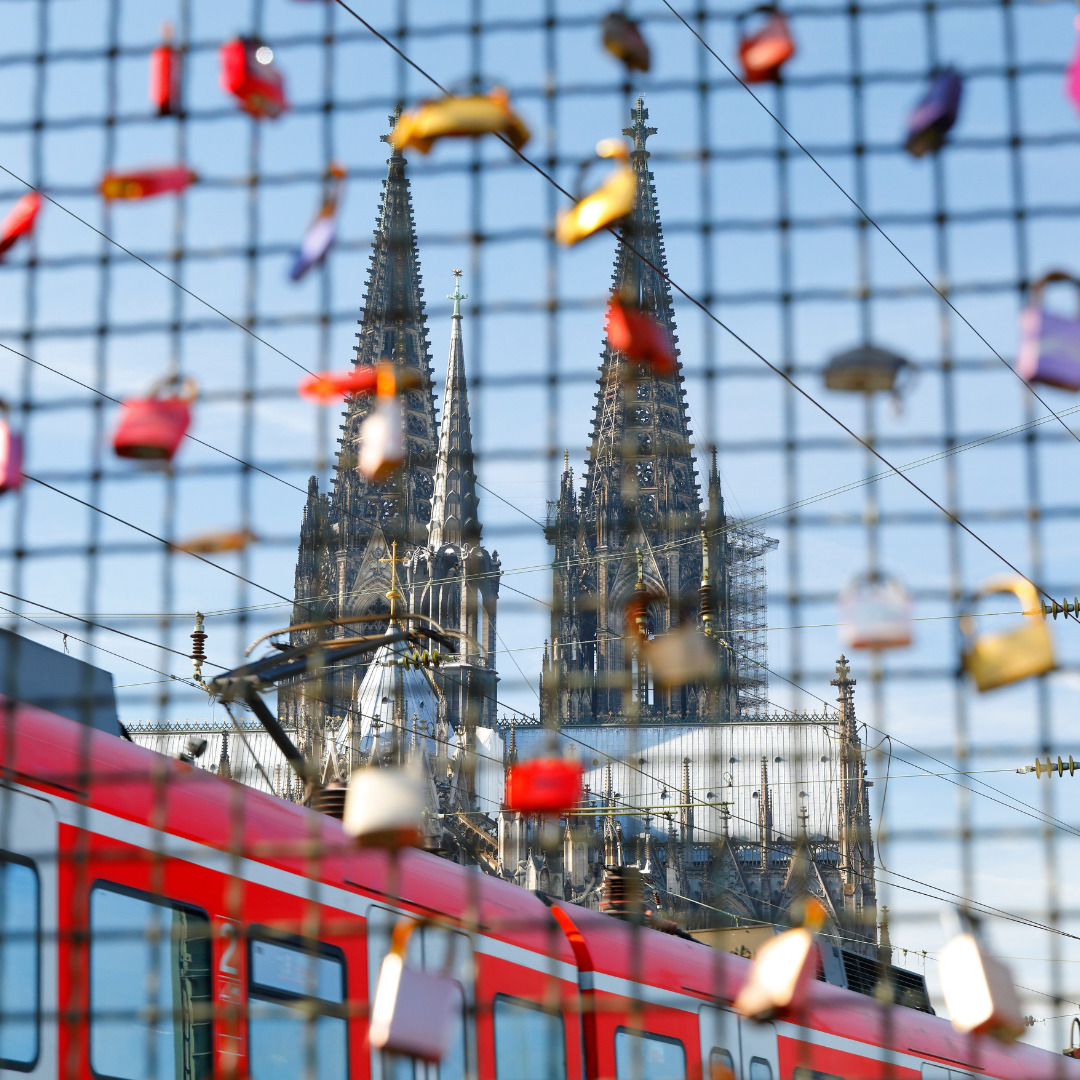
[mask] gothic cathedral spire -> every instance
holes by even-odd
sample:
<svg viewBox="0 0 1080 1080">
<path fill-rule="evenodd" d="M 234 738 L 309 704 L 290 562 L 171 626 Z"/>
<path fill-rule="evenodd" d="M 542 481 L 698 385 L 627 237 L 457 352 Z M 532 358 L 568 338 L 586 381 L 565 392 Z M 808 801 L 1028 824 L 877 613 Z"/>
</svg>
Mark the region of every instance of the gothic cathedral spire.
<svg viewBox="0 0 1080 1080">
<path fill-rule="evenodd" d="M 547 538 L 554 547 L 551 666 L 545 677 L 545 721 L 555 724 L 599 722 L 624 715 L 627 703 L 621 685 L 629 665 L 637 664 L 636 695 L 641 720 L 712 722 L 732 718 L 737 712 L 738 690 L 731 671 L 723 513 L 718 486 L 710 493 L 711 513 L 705 515 L 696 474 L 681 363 L 667 376 L 631 363 L 605 341 L 582 493 L 578 498 L 569 464 L 565 467 L 559 496 L 549 515 Z M 637 198 L 616 253 L 611 291 L 625 303 L 640 307 L 657 322 L 674 347 L 677 337 L 656 193 L 646 143 L 657 130 L 647 124 L 649 113 L 639 97 L 624 133 L 632 139 L 631 166 L 636 178 Z M 716 677 L 710 684 L 654 687 L 644 661 L 624 653 L 626 603 L 635 589 L 649 593 L 647 632 L 656 635 L 697 617 L 703 570 L 701 527 L 708 526 L 710 562 L 714 570 L 708 587 L 715 595 L 712 647 L 716 653 Z"/>
<path fill-rule="evenodd" d="M 468 298 L 460 289 L 461 270 L 454 270 L 455 290 L 448 298 L 454 302 L 450 347 L 441 420 L 429 533 L 429 546 L 436 551 L 445 543 L 462 546 L 479 544 L 480 530 L 469 411 L 462 339 L 461 301 Z"/>
</svg>

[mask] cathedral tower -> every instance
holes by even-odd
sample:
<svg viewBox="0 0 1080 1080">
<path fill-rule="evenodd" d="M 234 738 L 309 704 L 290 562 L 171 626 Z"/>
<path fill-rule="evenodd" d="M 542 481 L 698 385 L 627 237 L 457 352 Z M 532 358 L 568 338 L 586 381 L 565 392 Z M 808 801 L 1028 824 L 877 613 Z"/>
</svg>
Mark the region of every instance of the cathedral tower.
<svg viewBox="0 0 1080 1080">
<path fill-rule="evenodd" d="M 728 557 L 724 512 L 714 463 L 709 476 L 707 505 L 703 507 L 695 466 L 681 364 L 668 376 L 629 363 L 605 342 L 582 492 L 578 497 L 568 461 L 564 469 L 559 499 L 550 507 L 547 534 L 553 549 L 552 657 L 544 676 L 547 720 L 563 722 L 597 721 L 626 714 L 633 694 L 639 716 L 702 721 L 729 718 L 738 710 L 730 647 Z M 632 138 L 631 165 L 637 179 L 637 200 L 616 255 L 611 291 L 625 303 L 636 305 L 654 318 L 674 347 L 677 337 L 656 195 L 646 142 L 657 130 L 647 125 L 648 111 L 638 98 L 624 134 Z M 624 654 L 626 604 L 635 590 L 648 593 L 648 632 L 654 635 L 699 617 L 701 589 L 706 589 L 717 675 L 710 684 L 657 689 L 637 659 Z M 710 574 L 703 574 L 702 530 L 706 532 Z M 637 679 L 625 678 L 632 665 L 637 667 Z"/>
<path fill-rule="evenodd" d="M 322 619 L 388 612 L 386 596 L 390 583 L 390 549 L 396 540 L 400 551 L 410 544 L 425 543 L 430 519 L 438 441 L 431 362 L 410 187 L 402 153 L 392 148 L 378 213 L 354 364 L 367 367 L 389 358 L 396 367 L 419 374 L 420 386 L 403 394 L 405 462 L 390 478 L 377 484 L 357 472 L 360 427 L 374 405 L 370 396 L 350 398 L 342 426 L 330 494 L 321 494 L 315 476 L 311 480 L 302 523 L 295 581 L 294 625 Z M 354 701 L 366 667 L 363 658 L 322 681 L 316 692 L 288 686 L 279 692 L 279 719 L 298 732 L 301 742 L 311 747 L 313 739 L 320 741 L 328 718 L 345 718 Z M 312 631 L 294 633 L 293 645 L 308 641 Z M 355 630 L 339 626 L 329 636 L 348 636 Z M 382 624 L 367 624 L 366 633 L 378 633 Z"/>
</svg>

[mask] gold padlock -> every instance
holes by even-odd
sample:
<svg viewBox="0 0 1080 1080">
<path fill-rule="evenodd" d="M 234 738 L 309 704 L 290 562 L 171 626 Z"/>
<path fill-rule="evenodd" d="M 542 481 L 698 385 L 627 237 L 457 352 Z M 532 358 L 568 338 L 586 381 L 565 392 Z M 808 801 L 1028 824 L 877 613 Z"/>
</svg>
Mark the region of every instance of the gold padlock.
<svg viewBox="0 0 1080 1080">
<path fill-rule="evenodd" d="M 1006 575 L 989 579 L 982 584 L 974 599 L 997 593 L 1011 593 L 1020 600 L 1025 619 L 1024 625 L 1004 634 L 974 637 L 972 616 L 962 616 L 961 628 L 968 642 L 963 657 L 964 667 L 972 676 L 978 690 L 982 692 L 1048 672 L 1056 666 L 1050 629 L 1040 616 L 1040 605 L 1036 588 L 1025 579 Z"/>
</svg>

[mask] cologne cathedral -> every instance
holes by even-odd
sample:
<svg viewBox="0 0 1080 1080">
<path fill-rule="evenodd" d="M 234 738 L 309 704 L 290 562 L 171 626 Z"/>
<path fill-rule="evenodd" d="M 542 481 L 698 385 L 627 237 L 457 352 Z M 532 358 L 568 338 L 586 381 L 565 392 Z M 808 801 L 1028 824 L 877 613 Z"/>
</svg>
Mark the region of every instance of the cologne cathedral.
<svg viewBox="0 0 1080 1080">
<path fill-rule="evenodd" d="M 580 485 L 568 460 L 544 530 L 552 551 L 552 628 L 543 656 L 540 717 L 508 719 L 498 714 L 495 627 L 501 562 L 483 543 L 467 388 L 467 299 L 456 271 L 445 382 L 438 414 L 410 186 L 402 153 L 392 151 L 379 208 L 354 363 L 367 366 L 387 358 L 419 379 L 404 396 L 405 460 L 382 484 L 367 480 L 355 469 L 360 426 L 372 405 L 351 397 L 344 414 L 331 489 L 324 493 L 312 476 L 300 528 L 291 642 L 300 645 L 314 636 L 380 632 L 404 613 L 417 613 L 461 634 L 463 645 L 445 664 L 416 666 L 402 646 L 384 646 L 368 659 L 326 671 L 319 682 L 280 688 L 278 718 L 327 780 L 345 781 L 355 766 L 421 760 L 428 774 L 429 849 L 526 886 L 596 908 L 613 867 L 636 867 L 653 910 L 695 932 L 749 932 L 786 923 L 790 907 L 809 890 L 828 912 L 825 978 L 865 990 L 888 938 L 878 925 L 868 786 L 849 667 L 842 657 L 834 681 L 839 707 L 813 714 L 770 711 L 766 696 L 764 556 L 776 542 L 726 516 L 715 459 L 700 482 L 680 362 L 670 375 L 639 368 L 604 342 L 589 448 Z M 626 128 L 638 198 L 615 257 L 612 292 L 652 316 L 675 346 L 676 326 L 648 139 L 657 133 L 640 98 Z M 206 766 L 289 799 L 300 797 L 279 752 L 250 720 L 240 730 L 205 724 L 135 726 L 135 740 L 165 751 L 195 730 L 209 738 Z M 505 768 L 554 748 L 584 763 L 587 799 L 562 827 L 503 809 Z M 692 635 L 700 663 L 682 678 L 661 677 L 658 648 Z M 898 971 L 895 985 L 920 978 Z"/>
</svg>

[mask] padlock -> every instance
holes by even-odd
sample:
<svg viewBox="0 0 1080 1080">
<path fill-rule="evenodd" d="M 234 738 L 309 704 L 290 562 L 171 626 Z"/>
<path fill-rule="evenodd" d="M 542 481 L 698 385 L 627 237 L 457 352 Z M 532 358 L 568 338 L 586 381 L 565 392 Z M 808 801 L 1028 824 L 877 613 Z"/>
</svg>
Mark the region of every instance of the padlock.
<svg viewBox="0 0 1080 1080">
<path fill-rule="evenodd" d="M 173 31 L 171 23 L 166 22 L 162 28 L 162 43 L 153 49 L 150 56 L 149 75 L 149 97 L 159 116 L 176 115 L 180 110 L 180 94 L 181 54 L 173 47 Z"/>
<path fill-rule="evenodd" d="M 362 847 L 393 849 L 418 845 L 422 831 L 424 808 L 423 778 L 413 769 L 388 766 L 368 766 L 354 769 L 350 778 L 345 801 L 343 823 L 346 832 L 355 838 Z"/>
<path fill-rule="evenodd" d="M 675 372 L 675 353 L 667 330 L 654 318 L 646 312 L 615 297 L 610 302 L 606 317 L 607 340 L 612 349 L 623 354 L 629 360 L 645 363 L 657 374 L 667 375 Z"/>
<path fill-rule="evenodd" d="M 354 394 L 361 395 L 375 393 L 382 397 L 392 396 L 405 390 L 419 387 L 422 383 L 419 372 L 413 368 L 403 369 L 385 359 L 374 365 L 357 365 L 344 371 L 315 373 L 302 380 L 297 388 L 300 395 L 323 405 Z"/>
<path fill-rule="evenodd" d="M 695 623 L 688 622 L 665 633 L 659 634 L 643 646 L 649 671 L 656 685 L 660 687 L 674 687 L 695 683 L 715 682 L 719 677 L 720 669 L 716 643 L 708 640 Z"/>
<path fill-rule="evenodd" d="M 738 51 L 744 74 L 744 82 L 751 83 L 779 80 L 782 65 L 795 54 L 796 49 L 786 17 L 775 5 L 765 4 L 736 15 L 736 29 L 740 36 Z M 747 19 L 759 15 L 766 16 L 765 24 L 759 29 L 750 33 L 745 32 L 743 28 Z"/>
<path fill-rule="evenodd" d="M 486 134 L 502 134 L 514 149 L 521 149 L 530 137 L 530 131 L 522 119 L 512 109 L 507 91 L 497 86 L 489 94 L 458 97 L 448 96 L 440 100 L 425 102 L 401 116 L 390 136 L 391 145 L 400 152 L 412 146 L 426 155 L 436 140 L 447 137 L 474 137 Z"/>
<path fill-rule="evenodd" d="M 1042 306 L 1042 298 L 1046 285 L 1056 282 L 1067 282 L 1076 287 L 1080 300 L 1080 279 L 1064 271 L 1056 270 L 1044 275 L 1030 285 L 1028 305 L 1021 314 L 1020 327 L 1020 345 L 1017 356 L 1016 370 L 1027 382 L 1042 383 L 1069 390 L 1080 390 L 1080 315 L 1071 317 L 1046 311 Z"/>
<path fill-rule="evenodd" d="M 552 814 L 565 812 L 579 803 L 583 796 L 583 768 L 577 761 L 559 757 L 540 757 L 514 764 L 506 773 L 504 800 L 506 809 L 524 813 Z"/>
<path fill-rule="evenodd" d="M 600 141 L 596 147 L 596 154 L 602 158 L 616 159 L 620 164 L 596 190 L 581 198 L 574 206 L 559 212 L 555 230 L 556 239 L 562 244 L 570 246 L 606 227 L 616 224 L 634 209 L 638 182 L 629 164 L 629 151 L 623 139 L 609 138 Z M 591 163 L 586 161 L 579 173 L 579 180 Z"/>
<path fill-rule="evenodd" d="M 806 901 L 803 925 L 775 936 L 757 947 L 751 968 L 734 1001 L 735 1010 L 746 1016 L 759 1021 L 769 1020 L 782 1015 L 797 1015 L 805 1007 L 808 987 L 814 982 L 820 962 L 820 953 L 815 937 L 824 923 L 825 911 L 820 901 L 810 896 Z"/>
<path fill-rule="evenodd" d="M 156 382 L 151 388 L 147 397 L 126 399 L 122 404 L 120 418 L 113 437 L 114 452 L 120 457 L 151 461 L 167 461 L 172 459 L 189 427 L 191 419 L 191 403 L 197 395 L 197 385 L 193 379 L 174 377 Z M 164 393 L 171 386 L 177 390 L 171 394 Z"/>
<path fill-rule="evenodd" d="M 1073 57 L 1066 69 L 1064 90 L 1066 95 L 1075 107 L 1080 111 L 1080 41 L 1078 41 Z M 1073 22 L 1080 30 L 1080 16 Z"/>
<path fill-rule="evenodd" d="M 1039 614 L 1040 606 L 1037 591 L 1031 583 L 1022 578 L 1006 575 L 989 579 L 981 586 L 974 599 L 997 593 L 1011 593 L 1019 599 L 1025 618 L 1024 625 L 1009 632 L 975 637 L 973 633 L 973 618 L 966 614 L 961 620 L 961 628 L 968 642 L 963 655 L 963 665 L 972 676 L 979 692 L 1011 684 L 1026 678 L 1051 671 L 1055 666 L 1053 642 L 1049 627 Z"/>
<path fill-rule="evenodd" d="M 36 191 L 30 191 L 19 198 L 0 224 L 0 258 L 21 238 L 31 234 L 43 201 L 42 195 Z"/>
<path fill-rule="evenodd" d="M 870 393 L 885 391 L 896 394 L 900 393 L 912 369 L 911 363 L 902 356 L 876 346 L 866 344 L 834 355 L 827 363 L 824 373 L 824 381 L 827 388 L 840 391 Z"/>
<path fill-rule="evenodd" d="M 257 119 L 266 118 L 275 119 L 288 109 L 283 76 L 273 65 L 273 52 L 268 46 L 253 38 L 237 38 L 221 46 L 219 51 L 220 67 L 220 84 L 223 90 L 237 98 L 241 109 Z"/>
<path fill-rule="evenodd" d="M 920 157 L 927 153 L 936 151 L 943 146 L 948 132 L 956 122 L 962 95 L 962 79 L 952 66 L 932 73 L 930 86 L 922 99 L 917 103 L 909 117 L 905 149 L 915 157 Z"/>
<path fill-rule="evenodd" d="M 951 939 L 940 952 L 938 958 L 938 970 L 943 997 L 954 1027 L 964 1034 L 986 1034 L 1005 1042 L 1012 1042 L 1022 1034 L 1025 1026 L 1016 990 L 1007 967 L 989 953 L 977 930 L 973 928 Z"/>
<path fill-rule="evenodd" d="M 322 262 L 335 238 L 337 218 L 344 178 L 346 174 L 344 167 L 333 162 L 329 169 L 330 185 L 317 214 L 306 229 L 290 271 L 291 281 L 298 281 L 313 267 Z"/>
<path fill-rule="evenodd" d="M 197 180 L 198 174 L 184 166 L 173 166 L 120 173 L 107 172 L 103 178 L 100 187 L 101 193 L 106 200 L 138 200 L 163 194 L 178 193 Z"/>
<path fill-rule="evenodd" d="M 0 494 L 18 489 L 22 482 L 23 476 L 22 471 L 23 443 L 21 435 L 12 430 L 8 417 L 8 406 L 0 400 Z"/>
<path fill-rule="evenodd" d="M 601 24 L 602 42 L 606 50 L 622 62 L 628 71 L 639 70 L 648 73 L 651 65 L 651 55 L 649 45 L 642 34 L 638 23 L 622 12 L 617 11 L 606 14 Z"/>
<path fill-rule="evenodd" d="M 241 530 L 219 531 L 200 534 L 191 537 L 175 545 L 178 550 L 188 553 L 201 555 L 239 551 L 244 549 L 258 538 L 248 529 Z"/>
<path fill-rule="evenodd" d="M 436 973 L 408 963 L 408 946 L 412 935 L 421 923 L 409 918 L 400 918 L 393 929 L 390 950 L 382 962 L 372 1001 L 369 1039 L 374 1049 L 437 1063 L 444 1057 L 451 1040 L 453 1021 L 462 1004 L 462 986 L 451 974 L 456 934 L 451 932 L 451 943 L 444 972 Z"/>
<path fill-rule="evenodd" d="M 853 579 L 840 594 L 838 601 L 841 622 L 840 637 L 845 646 L 855 649 L 881 649 L 905 647 L 912 643 L 912 606 L 909 594 L 898 577 L 864 574 Z"/>
<path fill-rule="evenodd" d="M 389 478 L 403 463 L 405 455 L 404 418 L 400 400 L 397 396 L 379 397 L 372 411 L 362 422 L 359 432 L 359 452 L 357 468 L 362 475 L 376 482 L 381 482 Z"/>
</svg>

